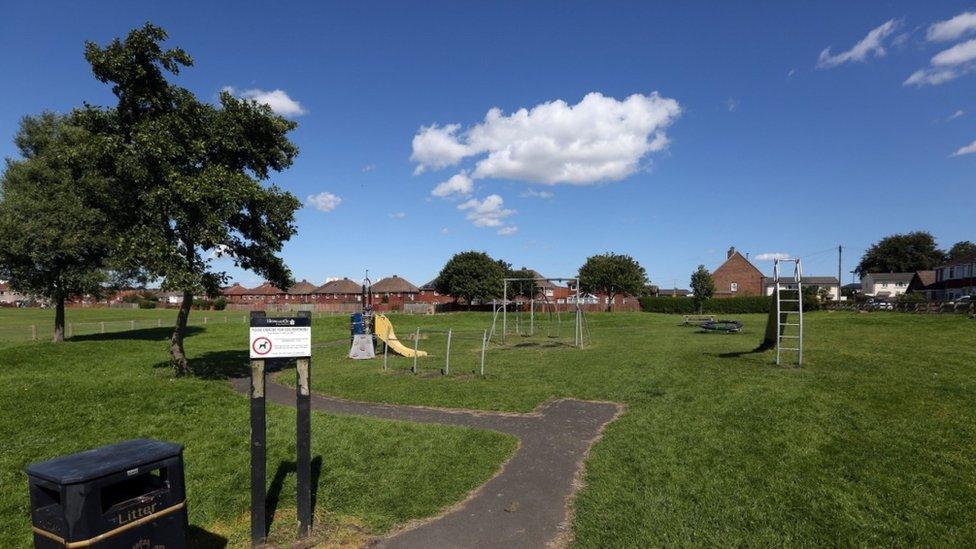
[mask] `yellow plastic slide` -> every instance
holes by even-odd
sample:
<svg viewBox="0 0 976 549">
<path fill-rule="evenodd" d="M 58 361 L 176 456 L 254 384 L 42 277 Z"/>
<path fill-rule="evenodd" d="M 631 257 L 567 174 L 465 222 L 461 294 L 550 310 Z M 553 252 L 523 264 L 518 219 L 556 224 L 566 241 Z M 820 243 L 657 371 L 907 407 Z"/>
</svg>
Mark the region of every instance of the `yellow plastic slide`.
<svg viewBox="0 0 976 549">
<path fill-rule="evenodd" d="M 386 316 L 382 314 L 374 314 L 374 331 L 378 338 L 384 342 L 393 351 L 405 357 L 413 357 L 415 353 L 414 349 L 404 346 L 396 336 L 392 324 Z M 427 356 L 427 352 L 423 351 L 416 351 L 417 357 L 423 357 Z"/>
</svg>

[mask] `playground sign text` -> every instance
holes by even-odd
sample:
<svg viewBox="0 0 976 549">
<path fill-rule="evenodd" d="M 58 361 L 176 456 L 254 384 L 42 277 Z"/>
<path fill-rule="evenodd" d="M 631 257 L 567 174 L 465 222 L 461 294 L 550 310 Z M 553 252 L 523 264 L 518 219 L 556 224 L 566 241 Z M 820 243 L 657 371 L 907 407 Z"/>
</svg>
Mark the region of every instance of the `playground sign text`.
<svg viewBox="0 0 976 549">
<path fill-rule="evenodd" d="M 311 356 L 311 319 L 307 317 L 266 317 L 258 319 L 252 318 L 250 330 L 250 359 L 278 358 L 298 358 Z"/>
</svg>

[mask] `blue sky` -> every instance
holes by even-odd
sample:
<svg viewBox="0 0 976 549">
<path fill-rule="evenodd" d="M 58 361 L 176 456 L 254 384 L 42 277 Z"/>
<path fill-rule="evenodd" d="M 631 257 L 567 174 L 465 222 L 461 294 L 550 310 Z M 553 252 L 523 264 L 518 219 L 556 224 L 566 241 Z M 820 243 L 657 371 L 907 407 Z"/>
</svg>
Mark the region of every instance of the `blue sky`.
<svg viewBox="0 0 976 549">
<path fill-rule="evenodd" d="M 894 231 L 929 230 L 945 248 L 962 239 L 976 240 L 974 225 L 976 154 L 964 154 L 976 138 L 976 76 L 970 51 L 976 44 L 976 3 L 956 2 L 698 4 L 600 3 L 281 3 L 276 4 L 137 2 L 7 4 L 0 22 L 0 157 L 16 154 L 11 141 L 21 116 L 49 109 L 65 111 L 82 103 L 112 104 L 110 90 L 93 79 L 82 55 L 84 39 L 104 43 L 149 20 L 163 27 L 196 61 L 177 81 L 203 98 L 213 98 L 224 87 L 270 102 L 300 123 L 292 137 L 302 151 L 292 168 L 272 179 L 308 203 L 297 215 L 299 233 L 283 252 L 296 277 L 322 283 L 326 277 L 399 274 L 419 284 L 431 279 L 454 252 L 473 248 L 556 277 L 574 273 L 589 254 L 610 251 L 634 255 L 661 286 L 687 286 L 690 272 L 700 263 L 714 270 L 731 244 L 752 255 L 780 253 L 803 256 L 807 274 L 836 274 L 836 245 L 845 245 L 844 282 L 865 247 Z M 436 186 L 460 174 L 445 197 L 431 195 Z M 245 285 L 260 282 L 254 274 L 232 271 Z M 768 272 L 772 262 L 755 261 Z M 492 107 L 501 111 L 487 122 Z"/>
</svg>

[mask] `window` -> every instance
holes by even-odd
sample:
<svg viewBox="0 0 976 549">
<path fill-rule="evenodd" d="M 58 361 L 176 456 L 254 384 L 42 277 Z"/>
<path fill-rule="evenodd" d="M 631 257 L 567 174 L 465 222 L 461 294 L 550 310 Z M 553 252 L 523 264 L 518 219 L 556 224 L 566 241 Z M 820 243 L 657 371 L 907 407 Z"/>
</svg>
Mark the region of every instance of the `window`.
<svg viewBox="0 0 976 549">
<path fill-rule="evenodd" d="M 948 278 L 951 279 L 955 278 L 955 269 L 954 267 L 950 267 L 949 270 Z"/>
<path fill-rule="evenodd" d="M 730 291 L 733 292 L 737 292 L 738 286 L 736 282 L 731 282 L 730 287 Z"/>
</svg>

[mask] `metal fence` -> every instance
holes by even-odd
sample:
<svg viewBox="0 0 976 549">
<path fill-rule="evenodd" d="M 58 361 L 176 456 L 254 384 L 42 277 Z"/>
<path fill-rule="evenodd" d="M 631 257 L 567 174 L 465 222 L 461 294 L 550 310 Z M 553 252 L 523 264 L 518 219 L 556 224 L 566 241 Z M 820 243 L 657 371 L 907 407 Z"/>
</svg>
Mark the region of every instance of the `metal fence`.
<svg viewBox="0 0 976 549">
<path fill-rule="evenodd" d="M 976 304 L 965 302 L 943 302 L 939 301 L 925 302 L 860 303 L 849 301 L 842 302 L 828 302 L 823 305 L 824 309 L 833 310 L 862 311 L 890 311 L 921 314 L 955 314 L 976 315 Z"/>
</svg>

